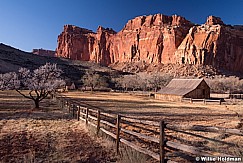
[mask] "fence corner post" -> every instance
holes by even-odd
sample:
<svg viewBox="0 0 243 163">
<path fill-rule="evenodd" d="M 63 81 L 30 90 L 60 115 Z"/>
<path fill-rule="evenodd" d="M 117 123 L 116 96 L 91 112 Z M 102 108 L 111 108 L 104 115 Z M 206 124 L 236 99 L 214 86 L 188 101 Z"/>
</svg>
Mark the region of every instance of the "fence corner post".
<svg viewBox="0 0 243 163">
<path fill-rule="evenodd" d="M 165 163 L 165 125 L 164 121 L 160 121 L 160 163 Z"/>
<path fill-rule="evenodd" d="M 97 115 L 97 129 L 96 134 L 98 135 L 99 134 L 100 126 L 100 119 L 101 121 L 100 114 L 100 110 L 98 110 Z"/>
<path fill-rule="evenodd" d="M 117 128 L 116 135 L 116 153 L 119 154 L 119 149 L 120 135 L 120 121 L 121 117 L 118 113 L 117 117 L 116 130 Z"/>
</svg>

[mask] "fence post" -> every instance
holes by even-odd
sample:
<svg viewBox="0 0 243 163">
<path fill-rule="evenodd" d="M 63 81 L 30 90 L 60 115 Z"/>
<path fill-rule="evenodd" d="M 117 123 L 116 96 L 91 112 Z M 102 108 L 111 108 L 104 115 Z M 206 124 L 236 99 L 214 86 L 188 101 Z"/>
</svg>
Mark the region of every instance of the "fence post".
<svg viewBox="0 0 243 163">
<path fill-rule="evenodd" d="M 160 121 L 160 163 L 165 163 L 165 125 L 164 121 Z"/>
<path fill-rule="evenodd" d="M 61 107 L 63 110 L 64 106 L 64 99 L 62 99 L 61 102 Z"/>
<path fill-rule="evenodd" d="M 60 98 L 58 97 L 57 99 L 58 103 L 58 107 L 60 107 Z"/>
<path fill-rule="evenodd" d="M 119 154 L 119 149 L 120 135 L 120 121 L 121 117 L 118 113 L 117 117 L 116 130 L 117 128 L 116 135 L 116 153 Z"/>
<path fill-rule="evenodd" d="M 97 130 L 96 134 L 98 135 L 99 134 L 100 126 L 100 110 L 98 110 L 97 115 Z"/>
<path fill-rule="evenodd" d="M 72 115 L 74 119 L 75 116 L 75 105 L 73 103 L 72 108 Z"/>
<path fill-rule="evenodd" d="M 71 105 L 70 101 L 68 107 L 68 112 L 70 113 L 72 103 Z"/>
<path fill-rule="evenodd" d="M 60 108 L 62 108 L 62 99 L 60 97 Z"/>
<path fill-rule="evenodd" d="M 78 106 L 77 115 L 77 119 L 79 122 L 80 118 L 80 106 Z"/>
<path fill-rule="evenodd" d="M 86 108 L 86 118 L 85 116 L 86 121 L 86 125 L 88 125 L 88 114 L 89 110 L 90 109 Z"/>
<path fill-rule="evenodd" d="M 61 109 L 61 98 L 59 98 L 59 106 Z"/>
</svg>

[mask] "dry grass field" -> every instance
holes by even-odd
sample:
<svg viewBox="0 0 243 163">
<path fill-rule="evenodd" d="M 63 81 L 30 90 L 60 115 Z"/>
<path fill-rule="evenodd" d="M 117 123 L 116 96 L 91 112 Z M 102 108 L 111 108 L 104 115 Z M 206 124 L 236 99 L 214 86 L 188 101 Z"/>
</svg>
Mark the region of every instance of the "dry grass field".
<svg viewBox="0 0 243 163">
<path fill-rule="evenodd" d="M 167 122 L 174 124 L 179 124 L 192 125 L 196 124 L 200 125 L 215 126 L 231 128 L 235 128 L 239 122 L 239 118 L 237 114 L 243 115 L 243 102 L 233 105 L 229 105 L 221 104 L 223 105 L 211 104 L 205 105 L 202 103 L 197 103 L 193 104 L 187 103 L 162 101 L 146 96 L 142 95 L 138 95 L 126 93 L 119 93 L 89 92 L 69 92 L 64 94 L 65 95 L 80 102 L 84 106 L 96 109 L 100 109 L 105 111 L 111 113 L 121 114 L 129 116 L 134 116 L 138 118 L 149 120 L 164 120 Z"/>
<path fill-rule="evenodd" d="M 63 94 L 79 102 L 80 104 L 89 108 L 98 109 L 111 113 L 124 115 L 136 118 L 155 121 L 164 120 L 170 124 L 183 125 L 194 125 L 211 126 L 229 128 L 234 129 L 242 129 L 242 126 L 239 128 L 239 124 L 242 118 L 243 112 L 243 103 L 239 101 L 237 102 L 233 101 L 225 103 L 221 105 L 215 104 L 210 104 L 206 105 L 202 103 L 188 103 L 161 101 L 147 96 L 125 93 L 86 92 L 70 92 Z M 166 133 L 168 139 L 173 141 L 186 143 L 190 145 L 198 147 L 202 149 L 216 151 L 222 153 L 243 157 L 243 137 L 219 133 L 202 132 L 192 131 L 191 133 L 197 134 L 207 138 L 226 142 L 232 145 L 229 146 L 225 145 L 189 135 L 183 134 L 167 130 Z M 130 126 L 124 126 L 124 128 L 143 133 L 148 133 L 141 130 L 138 130 Z M 148 148 L 156 152 L 160 148 L 156 145 Z M 138 142 L 136 138 L 126 137 L 126 139 L 137 143 Z M 158 137 L 159 135 L 149 134 L 152 136 Z M 180 160 L 179 162 L 184 162 Z"/>
<path fill-rule="evenodd" d="M 49 99 L 45 100 L 41 103 L 41 110 L 36 110 L 32 109 L 32 102 L 27 99 L 23 98 L 14 91 L 0 91 L 0 162 L 3 163 L 11 162 L 15 163 L 28 162 L 92 162 L 106 162 L 113 161 L 116 159 L 113 151 L 105 146 L 106 144 L 101 139 L 93 137 L 87 130 L 83 124 L 71 118 L 69 114 L 65 113 L 57 107 L 56 102 Z"/>
<path fill-rule="evenodd" d="M 59 109 L 56 102 L 50 99 L 47 99 L 40 103 L 41 110 L 37 110 L 33 109 L 32 101 L 23 98 L 14 91 L 5 91 L 0 93 L 0 162 L 92 162 L 114 162 L 118 160 L 116 157 L 111 144 L 107 144 L 107 142 L 99 138 L 95 137 L 87 130 L 83 123 L 79 122 L 71 117 L 66 111 Z M 196 104 L 162 101 L 158 100 L 142 95 L 138 95 L 126 93 L 96 92 L 75 92 L 63 93 L 67 96 L 77 101 L 81 104 L 90 108 L 99 109 L 112 113 L 125 115 L 148 120 L 164 120 L 169 123 L 183 125 L 192 125 L 194 124 L 208 126 L 216 126 L 230 128 L 236 128 L 239 122 L 239 116 L 243 116 L 242 102 L 232 105 L 206 105 L 198 103 Z M 187 139 L 194 147 L 202 143 L 209 149 L 215 149 L 219 152 L 224 152 L 229 149 L 231 154 L 239 156 L 243 156 L 243 151 L 237 147 L 227 148 L 218 144 L 188 137 L 184 135 L 183 138 Z M 238 136 L 227 136 L 222 138 L 224 141 L 234 143 L 241 146 L 243 143 L 242 137 Z M 203 135 L 211 138 L 220 137 L 223 135 L 210 133 L 206 133 Z M 182 138 L 180 134 L 176 135 L 173 133 L 174 136 Z M 139 156 L 134 159 L 136 160 L 142 156 Z"/>
</svg>

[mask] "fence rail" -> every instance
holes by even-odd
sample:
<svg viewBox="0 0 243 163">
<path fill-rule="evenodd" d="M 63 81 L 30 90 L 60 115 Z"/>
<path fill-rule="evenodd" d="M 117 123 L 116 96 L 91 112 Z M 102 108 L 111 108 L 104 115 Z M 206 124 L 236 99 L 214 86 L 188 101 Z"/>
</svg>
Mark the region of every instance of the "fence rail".
<svg viewBox="0 0 243 163">
<path fill-rule="evenodd" d="M 229 94 L 229 98 L 242 99 L 243 99 L 243 94 Z"/>
<path fill-rule="evenodd" d="M 157 122 L 155 121 L 143 120 L 128 116 L 117 115 L 85 107 L 83 107 L 81 103 L 60 95 L 56 98 L 61 107 L 67 109 L 69 113 L 71 113 L 73 117 L 83 121 L 88 125 L 88 124 L 96 128 L 96 134 L 99 134 L 100 131 L 112 137 L 116 142 L 116 151 L 118 154 L 119 150 L 120 142 L 140 152 L 150 156 L 155 159 L 163 163 L 167 161 L 173 162 L 170 158 L 166 156 L 166 152 L 171 151 L 175 151 L 175 153 L 182 153 L 191 157 L 196 156 L 223 156 L 234 157 L 228 154 L 210 151 L 197 147 L 185 144 L 177 141 L 167 140 L 166 137 L 168 137 L 166 133 L 170 131 L 174 132 L 181 133 L 199 138 L 206 140 L 224 144 L 225 145 L 234 146 L 235 144 L 222 141 L 223 140 L 218 140 L 199 135 L 191 132 L 209 132 L 242 136 L 243 136 L 243 131 L 236 129 L 228 129 L 219 127 L 203 126 L 198 125 L 188 126 L 175 125 L 171 124 L 167 124 L 163 121 Z M 157 144 L 158 148 L 155 152 L 152 150 L 135 143 L 131 140 L 129 140 L 131 135 L 137 140 L 149 142 Z M 124 126 L 130 126 L 139 130 L 129 130 Z M 139 132 L 141 129 L 143 133 Z"/>
<path fill-rule="evenodd" d="M 186 98 L 182 98 L 181 101 L 184 102 L 188 102 L 192 103 L 199 102 L 203 102 L 205 105 L 211 103 L 219 103 L 217 104 L 221 105 L 222 101 L 221 99 L 200 99 Z"/>
</svg>

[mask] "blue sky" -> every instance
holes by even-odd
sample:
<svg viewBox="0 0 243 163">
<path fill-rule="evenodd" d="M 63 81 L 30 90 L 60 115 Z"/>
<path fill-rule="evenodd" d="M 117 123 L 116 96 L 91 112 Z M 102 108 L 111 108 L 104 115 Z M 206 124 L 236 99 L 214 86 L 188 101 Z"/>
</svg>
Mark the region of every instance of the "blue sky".
<svg viewBox="0 0 243 163">
<path fill-rule="evenodd" d="M 205 22 L 207 16 L 214 15 L 222 18 L 223 21 L 227 24 L 243 24 L 243 0 L 204 0 L 200 1 L 196 0 L 101 0 L 38 0 L 0 0 L 0 42 L 17 48 L 26 51 L 32 51 L 33 48 L 41 48 L 54 50 L 57 45 L 57 37 L 61 32 L 64 24 L 71 24 L 90 29 L 95 31 L 99 25 L 106 27 L 112 28 L 117 31 L 121 30 L 127 21 L 137 16 L 161 13 L 167 15 L 171 15 L 175 14 L 183 16 L 194 23 L 201 24 Z"/>
</svg>

